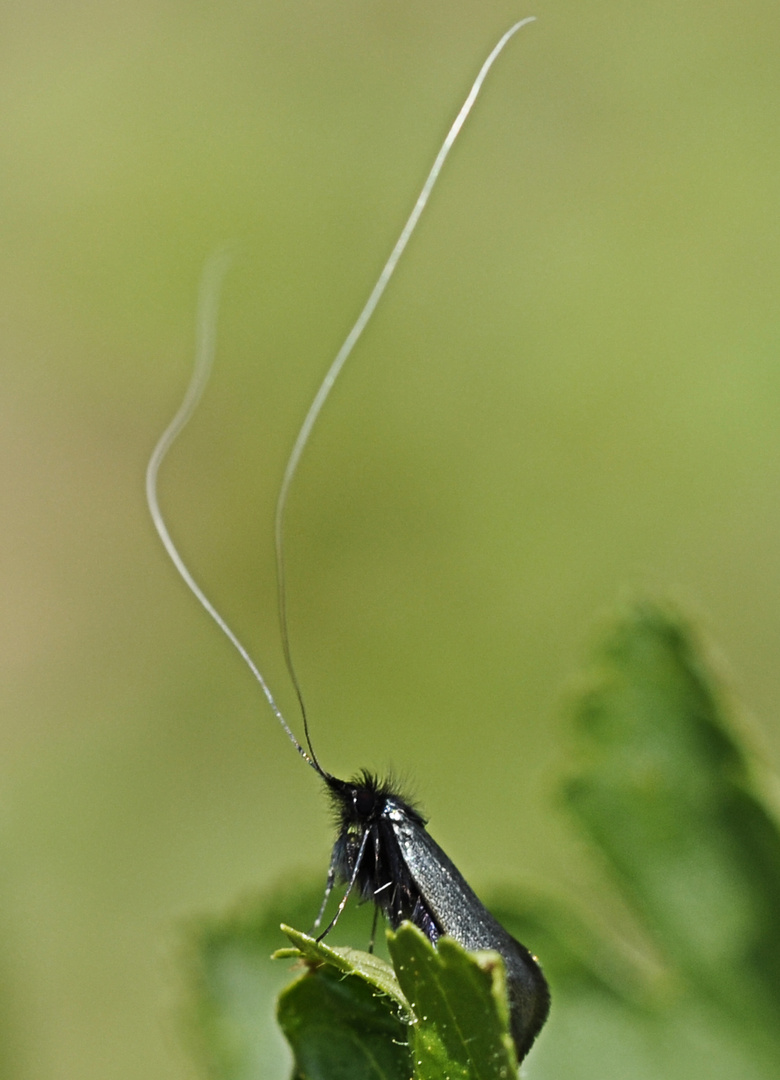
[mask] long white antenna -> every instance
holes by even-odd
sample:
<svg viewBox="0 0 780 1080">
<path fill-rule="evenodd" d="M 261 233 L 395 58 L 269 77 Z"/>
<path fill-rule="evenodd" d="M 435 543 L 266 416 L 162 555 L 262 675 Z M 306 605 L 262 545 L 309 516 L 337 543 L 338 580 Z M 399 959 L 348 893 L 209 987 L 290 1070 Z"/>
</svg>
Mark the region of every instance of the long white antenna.
<svg viewBox="0 0 780 1080">
<path fill-rule="evenodd" d="M 340 372 L 377 306 L 419 220 L 447 157 L 470 111 L 495 60 L 515 33 L 533 21 L 533 16 L 515 23 L 501 38 L 483 64 L 437 155 L 413 209 L 361 313 L 329 368 L 312 402 L 296 439 L 285 469 L 276 508 L 275 533 L 279 611 L 285 659 L 301 706 L 308 752 L 298 741 L 283 716 L 263 676 L 246 649 L 194 579 L 174 544 L 160 509 L 157 491 L 159 469 L 171 446 L 193 415 L 209 377 L 215 352 L 218 309 L 222 283 L 232 261 L 232 249 L 228 246 L 220 248 L 208 261 L 202 276 L 198 300 L 196 354 L 191 379 L 180 407 L 160 438 L 149 460 L 146 475 L 146 496 L 151 517 L 165 549 L 186 585 L 232 643 L 258 682 L 275 716 L 302 757 L 325 779 L 333 779 L 319 764 L 309 736 L 308 723 L 300 689 L 291 659 L 287 627 L 283 547 L 285 514 L 290 488 L 313 428 Z"/>
<path fill-rule="evenodd" d="M 328 369 L 304 419 L 288 459 L 278 496 L 275 519 L 275 544 L 277 567 L 277 595 L 283 647 L 286 662 L 301 708 L 307 745 L 313 755 L 303 697 L 292 661 L 287 625 L 286 584 L 284 558 L 284 531 L 286 510 L 291 486 L 305 448 L 324 405 L 337 379 L 377 306 L 426 206 L 447 157 L 480 92 L 491 67 L 511 38 L 521 29 L 536 20 L 533 15 L 517 22 L 504 33 L 483 64 L 435 159 L 410 215 L 360 314 Z"/>
<path fill-rule="evenodd" d="M 266 682 L 247 650 L 195 580 L 182 558 L 171 537 L 159 506 L 157 487 L 159 468 L 171 446 L 191 418 L 199 402 L 211 371 L 215 351 L 217 322 L 220 294 L 225 275 L 233 260 L 233 245 L 225 245 L 217 250 L 208 260 L 202 274 L 198 297 L 195 361 L 190 382 L 180 407 L 158 441 L 148 463 L 146 474 L 146 499 L 152 519 L 164 547 L 182 578 L 196 598 L 236 648 L 258 682 L 274 714 L 301 755 L 318 773 L 322 771 L 297 740 L 285 720 Z"/>
</svg>

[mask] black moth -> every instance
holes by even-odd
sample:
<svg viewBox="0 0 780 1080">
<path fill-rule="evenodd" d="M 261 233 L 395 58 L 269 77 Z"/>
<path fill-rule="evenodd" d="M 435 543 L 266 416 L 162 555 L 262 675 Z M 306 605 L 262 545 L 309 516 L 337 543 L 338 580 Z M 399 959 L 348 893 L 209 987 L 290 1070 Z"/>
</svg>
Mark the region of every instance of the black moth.
<svg viewBox="0 0 780 1080">
<path fill-rule="evenodd" d="M 426 831 L 426 821 L 414 806 L 399 796 L 394 786 L 365 771 L 349 781 L 340 780 L 321 769 L 315 759 L 315 767 L 326 783 L 338 820 L 338 835 L 333 849 L 323 910 L 336 879 L 349 885 L 339 907 L 339 913 L 354 888 L 363 900 L 372 901 L 394 929 L 407 919 L 420 928 L 434 945 L 441 936 L 447 934 L 469 950 L 493 949 L 502 956 L 506 968 L 511 1030 L 519 1062 L 525 1057 L 549 1013 L 550 995 L 546 980 L 535 957 L 503 928 L 484 906 L 450 859 Z"/>
<path fill-rule="evenodd" d="M 300 754 L 325 782 L 336 814 L 339 833 L 333 849 L 324 901 L 314 928 L 318 928 L 328 899 L 337 880 L 347 885 L 335 917 L 320 937 L 329 932 L 352 893 L 373 902 L 394 929 L 407 919 L 421 929 L 433 944 L 447 934 L 469 950 L 493 949 L 502 956 L 507 972 L 511 1029 L 519 1061 L 525 1056 L 548 1015 L 550 998 L 547 983 L 535 958 L 499 924 L 480 901 L 456 867 L 425 830 L 426 822 L 417 809 L 390 784 L 364 772 L 349 781 L 339 780 L 320 766 L 311 744 L 303 700 L 292 663 L 287 632 L 283 558 L 284 515 L 288 493 L 302 453 L 327 396 L 381 296 L 423 210 L 443 164 L 491 66 L 509 39 L 532 19 L 526 19 L 511 27 L 488 56 L 441 148 L 413 210 L 361 314 L 331 366 L 309 410 L 289 458 L 278 499 L 275 530 L 280 618 L 285 659 L 301 705 L 307 750 L 299 743 L 280 711 L 263 676 L 243 645 L 192 577 L 171 538 L 158 504 L 157 485 L 158 470 L 169 448 L 192 415 L 207 381 L 213 357 L 220 284 L 231 259 L 224 249 L 209 261 L 202 280 L 198 319 L 199 329 L 195 368 L 184 401 L 153 451 L 146 473 L 147 499 L 152 519 L 165 548 L 188 587 L 236 647 L 257 680 L 275 716 Z"/>
</svg>

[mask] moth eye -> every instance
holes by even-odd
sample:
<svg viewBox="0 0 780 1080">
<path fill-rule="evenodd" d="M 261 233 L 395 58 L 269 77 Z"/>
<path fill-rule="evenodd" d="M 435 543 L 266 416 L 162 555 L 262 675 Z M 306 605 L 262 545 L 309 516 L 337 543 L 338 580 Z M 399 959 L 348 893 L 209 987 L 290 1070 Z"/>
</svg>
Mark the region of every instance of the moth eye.
<svg viewBox="0 0 780 1080">
<path fill-rule="evenodd" d="M 357 814 L 362 817 L 369 817 L 374 808 L 375 800 L 373 795 L 365 790 L 356 788 L 353 792 L 353 805 Z"/>
</svg>

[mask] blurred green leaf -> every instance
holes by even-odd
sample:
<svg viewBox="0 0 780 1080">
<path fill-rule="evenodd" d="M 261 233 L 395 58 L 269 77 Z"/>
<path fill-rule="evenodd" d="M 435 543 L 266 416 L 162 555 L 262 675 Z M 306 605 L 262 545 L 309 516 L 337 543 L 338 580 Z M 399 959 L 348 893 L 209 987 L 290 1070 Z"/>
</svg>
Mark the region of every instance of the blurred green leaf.
<svg viewBox="0 0 780 1080">
<path fill-rule="evenodd" d="M 270 954 L 283 940 L 279 927 L 281 917 L 307 919 L 317 903 L 316 894 L 310 887 L 302 888 L 297 884 L 265 896 L 247 901 L 227 916 L 193 923 L 189 929 L 186 961 L 190 998 L 187 1021 L 198 1058 L 204 1063 L 207 1074 L 215 1080 L 254 1080 L 285 1075 L 289 1054 L 274 1019 L 274 1001 L 287 975 L 270 963 Z"/>
<path fill-rule="evenodd" d="M 715 1013 L 718 1023 L 755 1056 L 755 1067 L 780 1066 L 780 851 L 780 833 L 736 736 L 725 702 L 707 673 L 690 631 L 679 618 L 646 603 L 630 610 L 602 645 L 574 714 L 580 767 L 567 789 L 568 802 L 606 858 L 623 891 L 671 972 L 680 980 L 683 1009 L 695 1005 L 700 1014 Z"/>
<path fill-rule="evenodd" d="M 555 988 L 556 1008 L 562 993 L 571 996 L 595 994 L 638 1010 L 655 1007 L 659 993 L 663 993 L 662 974 L 649 960 L 628 951 L 625 944 L 598 931 L 564 903 L 526 894 L 506 887 L 493 893 L 488 904 L 490 911 L 515 938 L 525 944 L 535 956 L 542 958 L 545 976 Z"/>
</svg>

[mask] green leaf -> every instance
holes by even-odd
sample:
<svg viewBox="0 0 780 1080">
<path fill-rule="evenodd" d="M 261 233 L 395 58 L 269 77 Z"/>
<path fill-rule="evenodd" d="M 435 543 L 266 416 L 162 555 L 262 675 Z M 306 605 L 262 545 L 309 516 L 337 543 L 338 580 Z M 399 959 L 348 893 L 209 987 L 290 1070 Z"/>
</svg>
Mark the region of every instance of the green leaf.
<svg viewBox="0 0 780 1080">
<path fill-rule="evenodd" d="M 503 962 L 496 952 L 469 954 L 449 938 L 442 938 L 436 950 L 418 929 L 407 923 L 387 937 L 395 971 L 377 957 L 351 949 L 332 948 L 287 927 L 283 929 L 298 948 L 276 954 L 300 956 L 307 964 L 306 972 L 279 997 L 279 1021 L 293 1049 L 298 1077 L 308 1080 L 341 1080 L 353 1077 L 374 1080 L 442 1080 L 511 1080 L 518 1072 L 510 1031 Z"/>
<path fill-rule="evenodd" d="M 280 930 L 281 921 L 294 919 L 304 925 L 310 922 L 322 899 L 322 882 L 317 875 L 309 882 L 294 881 L 270 893 L 246 900 L 225 916 L 194 921 L 187 926 L 185 961 L 188 995 L 185 1011 L 186 1025 L 195 1054 L 212 1080 L 271 1080 L 289 1075 L 291 1054 L 275 1019 L 276 997 L 289 979 L 289 969 L 271 962 L 271 954 L 285 940 Z M 353 906 L 339 919 L 338 933 L 345 941 L 368 941 L 371 931 L 372 913 L 367 906 Z"/>
<path fill-rule="evenodd" d="M 408 1041 L 408 1024 L 402 1021 L 397 1010 L 360 975 L 344 975 L 341 966 L 325 963 L 308 970 L 280 995 L 277 1014 L 281 1026 L 293 1050 L 295 1062 L 295 1076 L 307 1080 L 407 1080 L 411 1071 Z"/>
<path fill-rule="evenodd" d="M 281 929 L 293 943 L 295 949 L 280 949 L 274 955 L 274 959 L 301 958 L 307 960 L 313 969 L 322 964 L 327 964 L 346 975 L 356 976 L 368 984 L 378 994 L 390 998 L 398 1008 L 399 1014 L 411 1021 L 411 1009 L 402 991 L 398 980 L 391 966 L 375 954 L 345 947 L 333 947 L 308 935 L 282 924 Z"/>
<path fill-rule="evenodd" d="M 716 1013 L 721 1029 L 724 1025 L 756 1055 L 756 1061 L 780 1063 L 780 835 L 775 819 L 762 802 L 760 787 L 734 733 L 734 723 L 682 620 L 656 607 L 643 604 L 632 609 L 602 645 L 575 713 L 580 766 L 576 778 L 568 785 L 567 799 L 608 861 L 624 892 L 672 973 L 680 978 L 684 1005 Z"/>
<path fill-rule="evenodd" d="M 297 948 L 278 950 L 276 958 L 296 957 L 305 960 L 306 970 L 279 998 L 277 1013 L 280 1025 L 293 1050 L 297 1077 L 315 1080 L 408 1080 L 411 1070 L 408 1034 L 413 1017 L 392 968 L 375 955 L 348 948 L 333 948 L 285 925 L 281 927 Z"/>
<path fill-rule="evenodd" d="M 470 954 L 450 938 L 441 938 L 435 950 L 422 932 L 407 922 L 395 933 L 388 934 L 388 944 L 398 980 L 415 1013 L 416 1022 L 410 1032 L 415 1080 L 506 1080 L 517 1075 L 517 1065 L 513 1043 L 508 1028 L 509 1019 L 503 961 L 496 952 Z"/>
</svg>

